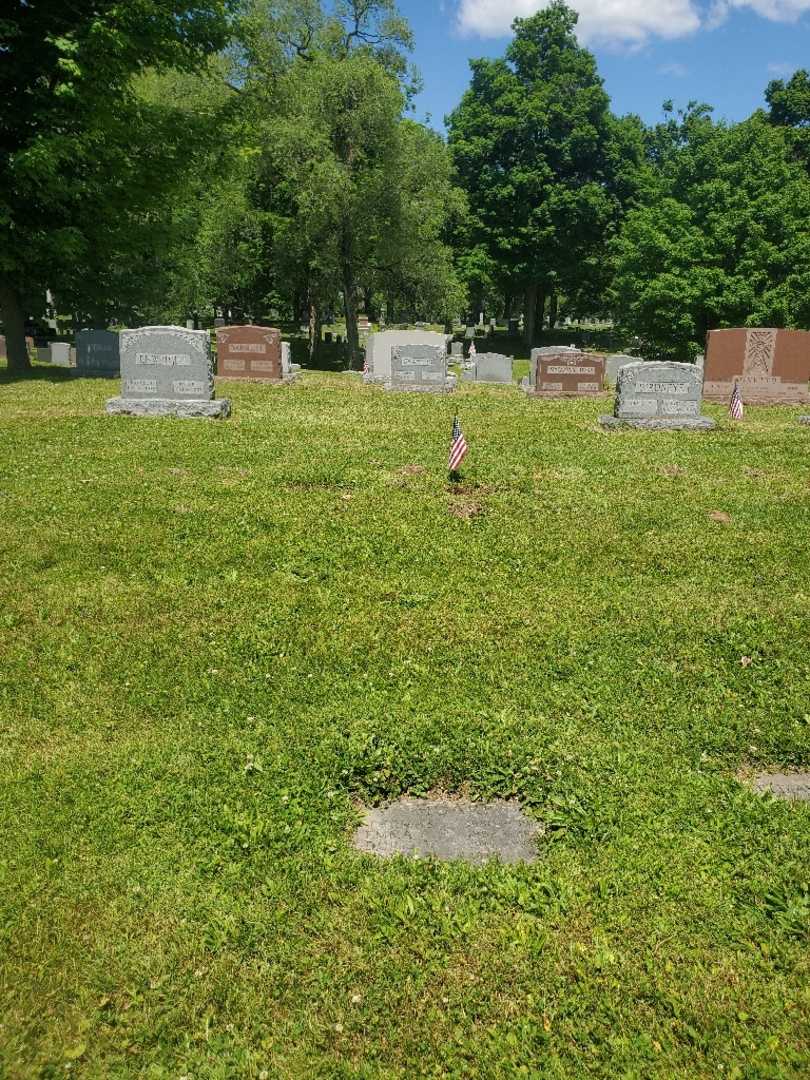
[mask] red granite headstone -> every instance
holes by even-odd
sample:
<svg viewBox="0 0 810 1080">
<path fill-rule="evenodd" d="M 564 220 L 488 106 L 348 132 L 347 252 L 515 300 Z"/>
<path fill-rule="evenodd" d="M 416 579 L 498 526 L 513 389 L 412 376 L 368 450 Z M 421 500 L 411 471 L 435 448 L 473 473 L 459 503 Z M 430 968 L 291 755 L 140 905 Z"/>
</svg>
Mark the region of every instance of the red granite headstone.
<svg viewBox="0 0 810 1080">
<path fill-rule="evenodd" d="M 535 394 L 552 397 L 590 395 L 602 393 L 605 375 L 605 356 L 566 349 L 556 353 L 545 353 L 537 356 L 535 385 L 533 389 Z"/>
<path fill-rule="evenodd" d="M 219 327 L 216 332 L 217 346 L 217 372 L 219 376 L 234 379 L 269 380 L 282 381 L 282 360 L 281 333 L 279 329 L 251 325 Z"/>
<path fill-rule="evenodd" d="M 744 403 L 810 403 L 810 332 L 796 330 L 744 328 L 709 331 L 704 373 L 704 398 L 725 401 L 730 398 L 735 382 L 739 383 Z"/>
</svg>

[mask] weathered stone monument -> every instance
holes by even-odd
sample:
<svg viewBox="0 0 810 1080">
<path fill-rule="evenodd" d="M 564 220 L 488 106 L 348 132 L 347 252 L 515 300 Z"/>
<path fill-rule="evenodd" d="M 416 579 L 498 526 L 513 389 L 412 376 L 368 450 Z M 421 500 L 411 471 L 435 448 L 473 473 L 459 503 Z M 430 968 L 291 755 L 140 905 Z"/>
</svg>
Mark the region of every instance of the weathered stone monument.
<svg viewBox="0 0 810 1080">
<path fill-rule="evenodd" d="M 575 348 L 564 347 L 534 348 L 531 354 L 531 370 L 527 392 L 534 395 L 550 397 L 594 395 L 603 391 L 605 360 L 603 355 L 585 353 Z"/>
<path fill-rule="evenodd" d="M 79 330 L 76 335 L 76 370 L 79 375 L 91 376 L 120 377 L 121 370 L 119 334 L 101 329 Z"/>
<path fill-rule="evenodd" d="M 641 361 L 622 366 L 619 370 L 614 415 L 600 417 L 601 424 L 608 429 L 625 426 L 653 429 L 711 430 L 716 425 L 711 418 L 700 416 L 702 380 L 700 370 L 692 364 Z"/>
<path fill-rule="evenodd" d="M 409 330 L 388 330 L 370 334 L 366 341 L 366 360 L 367 370 L 363 378 L 367 382 L 388 384 L 391 376 L 391 366 L 392 350 L 395 346 L 417 344 L 439 347 L 446 353 L 448 337 L 444 334 L 425 330 L 411 329 Z"/>
<path fill-rule="evenodd" d="M 428 345 L 415 342 L 393 346 L 391 352 L 391 373 L 386 385 L 387 390 L 442 393 L 455 389 L 456 381 L 454 376 L 448 375 L 446 350 L 444 345 Z"/>
<path fill-rule="evenodd" d="M 453 360 L 462 360 L 464 356 L 464 346 L 462 342 L 453 341 L 451 345 L 451 356 Z"/>
<path fill-rule="evenodd" d="M 614 354 L 608 356 L 605 363 L 605 381 L 612 389 L 616 386 L 619 369 L 627 364 L 640 362 L 643 358 L 629 356 L 624 354 Z"/>
<path fill-rule="evenodd" d="M 230 400 L 214 400 L 214 383 L 209 332 L 191 330 L 174 326 L 152 326 L 120 332 L 120 347 L 122 386 L 121 396 L 107 401 L 107 413 L 137 416 L 175 416 L 183 418 L 223 418 L 230 415 Z"/>
<path fill-rule="evenodd" d="M 464 379 L 481 383 L 512 384 L 512 371 L 513 357 L 487 351 L 475 355 L 471 362 L 469 369 L 465 371 Z"/>
<path fill-rule="evenodd" d="M 704 396 L 711 400 L 726 401 L 730 398 L 735 382 L 739 384 L 744 404 L 810 403 L 810 331 L 760 328 L 716 330 L 708 333 L 704 378 Z"/>
<path fill-rule="evenodd" d="M 292 377 L 290 370 L 285 371 L 283 346 L 280 329 L 251 325 L 219 327 L 216 332 L 217 350 L 217 374 L 228 379 L 242 379 L 280 382 Z"/>
</svg>

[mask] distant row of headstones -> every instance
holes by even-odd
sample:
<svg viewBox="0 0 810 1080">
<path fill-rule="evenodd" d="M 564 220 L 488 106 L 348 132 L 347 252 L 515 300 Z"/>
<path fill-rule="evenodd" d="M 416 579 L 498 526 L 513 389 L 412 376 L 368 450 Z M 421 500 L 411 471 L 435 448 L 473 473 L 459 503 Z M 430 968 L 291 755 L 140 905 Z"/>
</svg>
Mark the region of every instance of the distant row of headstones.
<svg viewBox="0 0 810 1080">
<path fill-rule="evenodd" d="M 536 398 L 598 396 L 608 384 L 618 387 L 613 414 L 601 419 L 605 426 L 710 428 L 714 422 L 700 414 L 702 399 L 727 401 L 737 383 L 747 404 L 810 403 L 810 332 L 768 329 L 738 329 L 709 332 L 705 365 L 645 361 L 636 357 L 587 353 L 575 347 L 555 346 L 531 350 L 530 374 L 522 383 L 524 391 Z M 231 403 L 215 400 L 210 332 L 166 325 L 120 331 L 86 330 L 76 333 L 76 369 L 78 374 L 121 376 L 121 395 L 108 403 L 108 412 L 143 415 L 228 416 Z M 513 357 L 486 351 L 465 359 L 462 345 L 433 330 L 384 330 L 367 337 L 364 380 L 392 391 L 442 393 L 453 391 L 459 382 L 447 365 L 454 360 L 462 365 L 462 379 L 480 383 L 513 384 Z M 218 374 L 223 378 L 286 382 L 295 378 L 299 367 L 290 363 L 290 349 L 277 328 L 245 325 L 216 328 Z"/>
</svg>

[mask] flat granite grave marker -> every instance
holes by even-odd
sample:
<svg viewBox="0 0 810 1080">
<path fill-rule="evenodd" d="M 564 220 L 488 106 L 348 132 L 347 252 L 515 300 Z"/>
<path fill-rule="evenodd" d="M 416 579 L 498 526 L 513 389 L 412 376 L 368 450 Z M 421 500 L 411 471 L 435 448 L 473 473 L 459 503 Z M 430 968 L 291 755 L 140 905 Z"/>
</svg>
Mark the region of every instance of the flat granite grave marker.
<svg viewBox="0 0 810 1080">
<path fill-rule="evenodd" d="M 531 354 L 531 371 L 527 392 L 535 396 L 552 397 L 583 396 L 599 394 L 603 389 L 605 364 L 605 356 L 585 353 L 575 348 L 564 347 L 534 348 Z"/>
<path fill-rule="evenodd" d="M 537 859 L 536 841 L 542 830 L 541 825 L 526 816 L 518 802 L 500 800 L 487 803 L 475 803 L 467 801 L 442 801 L 405 797 L 387 807 L 367 809 L 364 821 L 355 833 L 354 844 L 359 850 L 385 858 L 400 854 L 412 857 L 433 857 L 443 860 L 462 860 L 479 864 L 495 857 L 506 864 L 531 863 Z"/>
<path fill-rule="evenodd" d="M 765 328 L 713 330 L 708 333 L 704 381 L 704 395 L 708 400 L 728 401 L 737 381 L 745 404 L 800 404 L 810 402 L 810 331 Z"/>
<path fill-rule="evenodd" d="M 217 373 L 221 378 L 282 382 L 291 377 L 291 373 L 284 368 L 284 359 L 280 329 L 251 325 L 238 325 L 218 328 L 216 332 L 217 348 Z"/>
<path fill-rule="evenodd" d="M 182 418 L 223 418 L 230 415 L 230 401 L 226 399 L 214 400 L 214 384 L 209 331 L 196 331 L 174 326 L 152 326 L 120 332 L 120 345 L 122 384 L 122 395 L 107 402 L 107 413 L 137 416 L 174 416 Z"/>
<path fill-rule="evenodd" d="M 446 351 L 444 345 L 429 345 L 417 343 L 394 345 L 391 351 L 391 373 L 386 389 L 398 391 L 443 393 L 455 389 L 456 381 L 455 376 L 448 375 Z"/>
<path fill-rule="evenodd" d="M 120 338 L 118 333 L 100 329 L 79 330 L 76 335 L 76 370 L 78 375 L 110 377 L 119 377 L 121 373 L 120 348 Z"/>
<path fill-rule="evenodd" d="M 512 385 L 513 377 L 512 370 L 513 358 L 502 354 L 487 352 L 482 352 L 475 355 L 471 368 L 464 375 L 464 379 L 482 383 L 505 384 Z"/>
<path fill-rule="evenodd" d="M 777 798 L 790 801 L 810 801 L 810 772 L 799 772 L 797 773 L 765 773 L 757 775 L 754 779 L 754 787 L 757 792 L 770 794 Z"/>
<path fill-rule="evenodd" d="M 614 428 L 625 426 L 652 429 L 673 429 L 710 430 L 716 426 L 712 419 L 700 415 L 702 377 L 695 365 L 670 362 L 649 362 L 641 361 L 624 365 L 619 369 L 614 414 L 599 418 L 603 427 Z"/>
</svg>

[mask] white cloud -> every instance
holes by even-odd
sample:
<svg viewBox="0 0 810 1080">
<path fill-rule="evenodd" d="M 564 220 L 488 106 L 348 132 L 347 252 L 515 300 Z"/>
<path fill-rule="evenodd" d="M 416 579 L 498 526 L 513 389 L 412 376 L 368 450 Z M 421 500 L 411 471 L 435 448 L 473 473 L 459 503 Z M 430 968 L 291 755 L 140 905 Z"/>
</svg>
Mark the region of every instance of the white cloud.
<svg viewBox="0 0 810 1080">
<path fill-rule="evenodd" d="M 640 45 L 652 37 L 671 39 L 683 37 L 703 27 L 708 28 L 720 25 L 734 9 L 748 9 L 771 21 L 794 21 L 810 10 L 810 0 L 568 0 L 579 13 L 578 35 L 584 42 L 606 42 Z M 550 0 L 458 0 L 458 26 L 462 32 L 483 37 L 497 37 L 509 34 L 512 21 L 517 17 L 526 17 L 547 6 Z"/>
<path fill-rule="evenodd" d="M 698 29 L 700 22 L 693 0 L 575 0 L 573 5 L 579 13 L 578 35 L 585 41 L 619 41 L 638 45 L 652 35 L 668 38 L 681 37 Z M 486 37 L 494 37 L 508 34 L 514 18 L 528 16 L 548 5 L 548 0 L 461 0 L 459 8 L 459 25 L 462 31 Z"/>
<path fill-rule="evenodd" d="M 685 78 L 689 73 L 688 69 L 683 65 L 676 62 L 672 62 L 663 65 L 658 68 L 658 73 L 667 76 L 672 76 L 678 78 Z"/>
<path fill-rule="evenodd" d="M 796 70 L 796 65 L 786 62 L 772 62 L 767 65 L 768 73 L 777 77 L 785 79 L 790 77 Z"/>
</svg>

